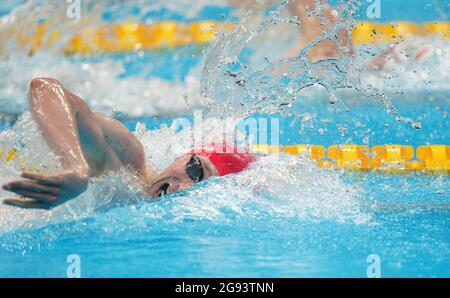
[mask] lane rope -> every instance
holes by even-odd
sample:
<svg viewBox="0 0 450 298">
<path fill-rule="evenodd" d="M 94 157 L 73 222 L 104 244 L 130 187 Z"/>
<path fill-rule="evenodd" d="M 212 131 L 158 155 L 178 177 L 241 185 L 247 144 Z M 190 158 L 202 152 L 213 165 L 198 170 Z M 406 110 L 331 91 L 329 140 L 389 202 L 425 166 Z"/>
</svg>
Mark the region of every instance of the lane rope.
<svg viewBox="0 0 450 298">
<path fill-rule="evenodd" d="M 370 171 L 374 170 L 391 173 L 396 173 L 416 171 L 434 173 L 445 173 L 450 174 L 450 146 L 446 145 L 438 145 L 418 146 L 415 151 L 412 146 L 404 145 L 391 144 L 375 146 L 371 148 L 369 146 L 352 144 L 334 145 L 327 148 L 323 146 L 299 144 L 297 145 L 281 146 L 261 145 L 253 145 L 253 149 L 257 152 L 265 154 L 270 154 L 282 152 L 297 155 L 306 154 L 320 166 L 326 168 L 332 168 L 350 170 Z"/>
<path fill-rule="evenodd" d="M 252 145 L 252 151 L 261 154 L 276 154 L 282 152 L 295 155 L 300 155 L 305 154 L 317 163 L 320 167 L 334 169 L 365 171 L 379 171 L 389 173 L 416 172 L 450 174 L 450 146 L 446 145 L 434 145 L 420 146 L 415 149 L 411 146 L 393 144 L 373 146 L 371 149 L 369 146 L 352 144 L 335 145 L 325 148 L 324 146 L 301 144 L 285 146 L 276 146 L 260 144 L 258 145 Z M 5 164 L 18 163 L 21 170 L 37 169 L 32 165 L 30 165 L 25 157 L 20 157 L 20 149 L 0 147 L 0 164 Z"/>
<path fill-rule="evenodd" d="M 67 54 L 78 54 L 89 55 L 101 53 L 117 53 L 141 50 L 151 50 L 169 48 L 191 45 L 202 45 L 207 44 L 215 40 L 217 33 L 223 30 L 233 30 L 234 24 L 230 23 L 222 23 L 214 21 L 201 21 L 190 23 L 181 23 L 173 21 L 161 21 L 149 25 L 141 23 L 127 22 L 101 25 L 97 27 L 87 27 L 71 38 L 68 43 L 63 46 L 63 51 Z M 450 22 L 432 22 L 421 24 L 412 22 L 398 21 L 397 22 L 385 23 L 360 22 L 355 24 L 352 31 L 354 45 L 389 43 L 395 43 L 410 37 L 427 36 L 433 36 L 443 39 L 450 38 Z M 50 29 L 48 23 L 37 24 L 31 36 L 17 32 L 16 36 L 20 46 L 29 48 L 30 53 L 49 48 L 55 45 L 61 37 L 61 31 L 57 29 Z"/>
</svg>

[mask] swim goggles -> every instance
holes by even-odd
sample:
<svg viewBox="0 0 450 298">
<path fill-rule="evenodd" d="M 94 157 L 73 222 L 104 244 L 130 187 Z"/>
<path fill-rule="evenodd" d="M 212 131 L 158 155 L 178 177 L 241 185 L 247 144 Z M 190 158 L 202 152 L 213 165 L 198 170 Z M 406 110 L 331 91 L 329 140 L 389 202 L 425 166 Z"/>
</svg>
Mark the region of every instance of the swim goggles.
<svg viewBox="0 0 450 298">
<path fill-rule="evenodd" d="M 186 170 L 188 175 L 193 181 L 197 183 L 203 180 L 204 178 L 204 172 L 202 164 L 200 160 L 197 156 L 193 155 L 187 164 Z"/>
</svg>

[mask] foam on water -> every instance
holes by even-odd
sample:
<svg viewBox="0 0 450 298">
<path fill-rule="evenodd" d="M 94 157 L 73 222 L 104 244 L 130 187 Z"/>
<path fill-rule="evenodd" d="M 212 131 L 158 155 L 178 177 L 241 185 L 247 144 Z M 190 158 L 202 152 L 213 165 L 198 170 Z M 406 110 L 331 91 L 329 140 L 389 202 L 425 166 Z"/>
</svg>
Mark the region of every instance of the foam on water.
<svg viewBox="0 0 450 298">
<path fill-rule="evenodd" d="M 17 64 L 17 56 L 10 60 L 0 62 L 0 74 L 8 74 L 8 80 L 3 81 L 0 85 L 0 110 L 5 113 L 16 114 L 23 112 L 27 107 L 27 101 L 26 97 L 31 79 L 38 77 L 47 77 L 58 78 L 65 86 L 69 86 L 72 91 L 84 99 L 92 109 L 103 112 L 109 115 L 122 114 L 131 117 L 152 116 L 176 114 L 183 113 L 187 109 L 186 96 L 190 100 L 189 104 L 194 107 L 198 106 L 198 81 L 195 68 L 182 82 L 170 81 L 158 78 L 147 79 L 136 77 L 120 78 L 124 72 L 123 63 L 109 60 L 102 62 L 74 62 L 59 54 L 52 56 L 43 53 L 39 53 L 33 56 L 23 59 L 23 63 Z"/>
<path fill-rule="evenodd" d="M 382 89 L 386 92 L 391 91 L 391 94 L 411 93 L 413 91 L 436 91 L 449 90 L 449 83 L 450 75 L 449 71 L 450 65 L 450 43 L 446 40 L 439 39 L 431 37 L 426 38 L 422 37 L 416 37 L 412 40 L 406 40 L 405 45 L 413 48 L 430 47 L 430 52 L 429 57 L 424 61 L 419 62 L 409 57 L 405 48 L 404 59 L 403 63 L 394 63 L 388 66 L 382 71 L 372 71 L 365 69 L 361 76 L 364 87 Z M 362 64 L 367 62 L 363 55 L 364 49 L 360 49 L 361 56 L 358 63 Z"/>
<path fill-rule="evenodd" d="M 167 80 L 156 77 L 146 78 L 135 76 L 123 76 L 126 72 L 122 61 L 116 61 L 111 57 L 105 57 L 99 61 L 88 61 L 79 57 L 72 57 L 62 54 L 59 48 L 75 34 L 84 28 L 90 26 L 96 27 L 100 22 L 100 16 L 110 10 L 119 9 L 126 10 L 130 3 L 118 9 L 115 5 L 125 5 L 120 1 L 106 5 L 93 2 L 83 3 L 83 7 L 92 7 L 89 12 L 89 18 L 85 18 L 78 22 L 68 20 L 65 14 L 66 2 L 48 3 L 40 1 L 28 1 L 0 20 L 2 25 L 0 34 L 4 40 L 1 45 L 0 75 L 9 79 L 0 82 L 0 112 L 7 114 L 19 114 L 25 110 L 27 106 L 26 96 L 30 79 L 37 77 L 50 77 L 57 78 L 72 90 L 87 101 L 93 109 L 104 112 L 110 115 L 121 114 L 132 117 L 167 115 L 181 113 L 189 106 L 198 106 L 199 68 L 193 68 L 183 80 Z M 48 32 L 57 29 L 64 33 L 57 44 L 53 47 L 42 52 L 38 51 L 30 55 L 30 48 L 17 46 L 17 41 L 10 36 L 10 32 L 19 32 L 25 36 L 31 36 L 35 33 L 29 28 L 35 28 L 35 22 L 45 20 L 50 24 Z M 156 6 L 161 7 L 161 3 L 146 4 L 143 0 L 142 10 L 143 14 Z M 143 55 L 142 51 L 130 55 Z M 199 2 L 198 6 L 203 7 L 204 3 Z M 147 71 L 151 69 L 153 65 L 149 65 Z M 189 105 L 185 101 L 189 98 Z M 135 20 L 140 17 L 134 16 Z M 162 59 L 165 54 L 161 53 Z"/>
</svg>

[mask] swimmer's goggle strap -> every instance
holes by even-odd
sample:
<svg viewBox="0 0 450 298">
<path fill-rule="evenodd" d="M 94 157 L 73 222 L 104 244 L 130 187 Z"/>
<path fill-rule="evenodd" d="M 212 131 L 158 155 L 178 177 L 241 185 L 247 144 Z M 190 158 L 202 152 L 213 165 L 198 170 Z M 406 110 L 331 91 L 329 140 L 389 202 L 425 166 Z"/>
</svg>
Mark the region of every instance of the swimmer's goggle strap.
<svg viewBox="0 0 450 298">
<path fill-rule="evenodd" d="M 193 181 L 197 183 L 203 180 L 204 178 L 204 172 L 202 164 L 200 160 L 197 156 L 193 155 L 187 164 L 186 170 L 188 175 Z"/>
</svg>

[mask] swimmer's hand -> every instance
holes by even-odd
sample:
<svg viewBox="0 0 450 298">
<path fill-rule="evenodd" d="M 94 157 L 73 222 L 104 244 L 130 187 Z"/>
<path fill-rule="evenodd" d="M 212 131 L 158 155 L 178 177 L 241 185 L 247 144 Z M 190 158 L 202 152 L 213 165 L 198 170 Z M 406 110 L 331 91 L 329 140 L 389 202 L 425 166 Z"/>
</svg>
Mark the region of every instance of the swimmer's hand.
<svg viewBox="0 0 450 298">
<path fill-rule="evenodd" d="M 5 184 L 2 188 L 7 191 L 12 192 L 20 196 L 19 198 L 7 199 L 3 201 L 4 204 L 27 209 L 45 209 L 49 210 L 68 201 L 77 197 L 87 189 L 88 183 L 88 175 L 75 171 L 71 171 L 51 176 L 42 175 L 30 173 L 24 173 L 20 176 L 28 180 L 21 180 L 15 181 Z"/>
<path fill-rule="evenodd" d="M 396 61 L 396 62 L 400 62 L 398 56 L 396 52 L 396 49 L 397 48 L 393 47 L 375 56 L 368 64 L 368 70 L 373 71 L 379 71 L 383 70 L 389 65 Z"/>
</svg>

